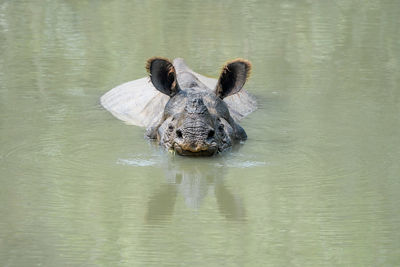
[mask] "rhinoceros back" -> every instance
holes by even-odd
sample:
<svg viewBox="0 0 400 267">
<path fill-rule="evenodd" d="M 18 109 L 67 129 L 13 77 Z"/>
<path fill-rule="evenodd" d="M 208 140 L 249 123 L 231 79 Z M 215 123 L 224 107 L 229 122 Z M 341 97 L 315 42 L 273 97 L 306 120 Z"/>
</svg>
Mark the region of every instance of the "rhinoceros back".
<svg viewBox="0 0 400 267">
<path fill-rule="evenodd" d="M 143 78 L 128 82 L 120 85 L 112 89 L 101 97 L 101 105 L 105 108 L 114 115 L 114 116 L 128 124 L 135 125 L 143 127 L 147 127 L 160 120 L 161 117 L 169 97 L 156 90 L 150 81 L 148 77 Z"/>
</svg>

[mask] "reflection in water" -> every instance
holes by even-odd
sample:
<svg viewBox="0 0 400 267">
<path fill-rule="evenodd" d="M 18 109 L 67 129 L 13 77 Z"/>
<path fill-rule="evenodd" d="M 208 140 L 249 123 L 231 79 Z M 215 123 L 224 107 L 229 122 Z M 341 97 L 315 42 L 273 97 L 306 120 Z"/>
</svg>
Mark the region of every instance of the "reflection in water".
<svg viewBox="0 0 400 267">
<path fill-rule="evenodd" d="M 220 214 L 229 220 L 236 221 L 243 221 L 245 218 L 245 209 L 240 198 L 230 191 L 224 183 L 224 171 L 225 169 L 223 164 L 217 164 L 212 161 L 207 161 L 190 159 L 181 159 L 179 156 L 168 160 L 165 168 L 165 173 L 166 183 L 162 184 L 158 190 L 150 197 L 146 219 L 147 223 L 156 223 L 168 220 L 169 217 L 173 216 L 175 206 L 178 194 L 183 197 L 186 207 L 195 210 L 199 209 L 206 197 L 215 197 Z M 194 162 L 190 164 L 190 160 Z"/>
</svg>

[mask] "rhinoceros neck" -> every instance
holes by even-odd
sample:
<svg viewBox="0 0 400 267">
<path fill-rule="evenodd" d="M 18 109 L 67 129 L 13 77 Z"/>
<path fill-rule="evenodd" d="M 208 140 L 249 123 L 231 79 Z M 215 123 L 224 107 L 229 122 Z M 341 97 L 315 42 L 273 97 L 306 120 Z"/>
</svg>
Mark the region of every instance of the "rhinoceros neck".
<svg viewBox="0 0 400 267">
<path fill-rule="evenodd" d="M 187 65 L 182 58 L 177 58 L 173 60 L 173 64 L 176 72 L 178 74 L 182 72 L 193 72 Z"/>
<path fill-rule="evenodd" d="M 174 67 L 176 71 L 178 83 L 183 90 L 188 89 L 193 89 L 197 91 L 208 91 L 212 90 L 211 88 L 207 87 L 207 85 L 202 82 L 195 74 L 193 70 L 188 67 L 182 58 L 176 58 L 173 62 Z"/>
<path fill-rule="evenodd" d="M 190 91 L 194 90 L 199 92 L 204 91 L 211 91 L 211 89 L 209 88 L 199 80 L 196 76 L 189 72 L 180 72 L 182 73 L 178 73 L 177 77 L 178 83 L 181 89 L 186 91 Z"/>
</svg>

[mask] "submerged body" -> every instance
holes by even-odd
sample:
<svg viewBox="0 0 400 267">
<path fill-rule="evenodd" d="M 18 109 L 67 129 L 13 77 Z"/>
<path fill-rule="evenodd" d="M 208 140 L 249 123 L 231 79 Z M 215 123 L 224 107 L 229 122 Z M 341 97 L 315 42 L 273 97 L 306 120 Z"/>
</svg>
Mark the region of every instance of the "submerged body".
<svg viewBox="0 0 400 267">
<path fill-rule="evenodd" d="M 151 139 L 155 139 L 168 150 L 174 150 L 180 155 L 203 156 L 210 156 L 223 151 L 232 146 L 236 142 L 246 140 L 247 136 L 244 130 L 236 121 L 253 111 L 256 107 L 255 100 L 243 90 L 240 93 L 241 97 L 237 96 L 248 77 L 251 65 L 247 60 L 239 59 L 229 62 L 224 66 L 219 79 L 215 84 L 215 79 L 207 78 L 194 72 L 186 66 L 182 59 L 175 59 L 173 63 L 166 59 L 160 58 L 152 58 L 148 60 L 147 67 L 154 90 L 151 96 L 146 98 L 148 103 L 136 103 L 145 107 L 138 110 L 134 100 L 130 100 L 129 105 L 122 101 L 122 106 L 126 106 L 123 113 L 118 107 L 118 99 L 121 99 L 121 89 L 115 88 L 101 98 L 103 106 L 120 119 L 127 121 L 128 114 L 137 121 L 142 120 L 144 125 L 137 122 L 133 124 L 147 127 L 146 135 Z M 146 99 L 141 95 L 134 95 L 132 87 L 129 99 Z M 151 85 L 146 85 L 142 90 L 150 90 Z M 161 95 L 154 92 L 156 90 L 160 91 Z M 155 119 L 147 118 L 151 116 L 156 117 Z M 163 110 L 157 112 L 162 106 Z M 131 106 L 130 110 L 127 106 Z"/>
</svg>

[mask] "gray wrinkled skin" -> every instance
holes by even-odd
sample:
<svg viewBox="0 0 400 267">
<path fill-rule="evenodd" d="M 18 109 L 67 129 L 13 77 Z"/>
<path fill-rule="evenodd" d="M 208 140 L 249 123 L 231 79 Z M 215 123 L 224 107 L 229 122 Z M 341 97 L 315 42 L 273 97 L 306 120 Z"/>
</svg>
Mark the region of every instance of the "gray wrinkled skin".
<svg viewBox="0 0 400 267">
<path fill-rule="evenodd" d="M 178 69 L 176 81 L 176 85 L 169 81 L 167 91 L 171 96 L 165 107 L 163 115 L 160 121 L 148 128 L 146 134 L 149 138 L 158 140 L 160 144 L 169 150 L 176 151 L 179 155 L 198 156 L 210 156 L 221 152 L 229 148 L 235 143 L 241 141 L 246 140 L 247 136 L 243 128 L 236 123 L 231 116 L 227 105 L 223 100 L 221 96 L 217 96 L 216 89 L 209 88 L 198 80 L 192 73 Z M 165 87 L 159 89 L 160 84 L 164 85 L 162 82 L 154 81 L 159 73 L 152 70 L 150 65 L 149 70 L 152 75 L 152 81 L 157 89 L 165 93 Z M 171 94 L 168 88 L 171 83 L 174 88 Z M 244 80 L 240 88 L 235 90 L 239 91 L 246 80 Z M 247 74 L 243 77 L 247 78 Z M 226 94 L 230 94 L 228 90 Z M 172 79 L 172 76 L 167 76 Z"/>
</svg>

